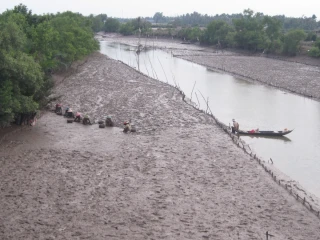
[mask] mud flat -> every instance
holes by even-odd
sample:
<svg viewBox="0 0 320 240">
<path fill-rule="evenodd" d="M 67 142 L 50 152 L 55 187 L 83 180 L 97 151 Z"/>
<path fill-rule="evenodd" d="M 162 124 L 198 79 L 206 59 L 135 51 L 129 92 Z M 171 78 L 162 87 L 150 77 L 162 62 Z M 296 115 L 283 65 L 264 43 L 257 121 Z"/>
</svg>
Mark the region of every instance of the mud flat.
<svg viewBox="0 0 320 240">
<path fill-rule="evenodd" d="M 304 96 L 311 97 L 319 101 L 320 99 L 320 60 L 299 56 L 294 58 L 282 57 L 282 60 L 264 57 L 266 55 L 247 55 L 235 52 L 227 51 L 217 51 L 211 48 L 188 44 L 181 44 L 181 41 L 168 39 L 153 39 L 141 39 L 140 43 L 150 48 L 153 47 L 159 48 L 172 53 L 175 56 L 207 67 L 212 70 L 223 71 L 235 76 L 251 81 L 255 81 Z M 118 42 L 131 45 L 137 45 L 139 39 L 132 37 L 122 37 L 119 35 L 105 35 L 105 37 L 97 36 L 99 40 L 114 42 Z"/>
<path fill-rule="evenodd" d="M 90 115 L 92 119 L 98 120 L 108 114 L 113 116 L 117 127 L 99 129 L 97 123 L 87 127 L 77 123 L 67 124 L 66 119 L 48 111 L 34 127 L 5 138 L 0 147 L 0 239 L 253 239 L 265 239 L 266 230 L 276 239 L 319 239 L 320 219 L 294 198 L 273 180 L 256 161 L 233 143 L 228 135 L 207 115 L 186 104 L 177 90 L 165 84 L 149 78 L 121 63 L 95 53 L 72 75 L 59 81 L 55 89 L 63 104 Z M 122 134 L 122 121 L 130 119 L 136 124 L 138 132 L 134 134 Z"/>
<path fill-rule="evenodd" d="M 208 68 L 221 70 L 243 78 L 258 81 L 268 85 L 304 96 L 311 97 L 320 100 L 320 67 L 312 66 L 299 63 L 290 62 L 261 57 L 251 56 L 208 56 L 204 58 L 201 56 L 181 56 L 181 58 L 209 67 Z"/>
</svg>

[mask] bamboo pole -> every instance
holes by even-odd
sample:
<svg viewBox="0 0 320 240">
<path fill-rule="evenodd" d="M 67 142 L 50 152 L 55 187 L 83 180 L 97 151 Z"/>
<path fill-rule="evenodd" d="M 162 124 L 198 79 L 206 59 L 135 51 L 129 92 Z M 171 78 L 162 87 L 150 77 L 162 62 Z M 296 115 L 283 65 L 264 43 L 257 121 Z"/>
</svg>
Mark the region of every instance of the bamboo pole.
<svg viewBox="0 0 320 240">
<path fill-rule="evenodd" d="M 196 81 L 195 81 L 193 86 L 191 94 L 190 101 L 192 101 L 192 97 L 195 85 L 196 85 Z"/>
<path fill-rule="evenodd" d="M 166 78 L 167 83 L 168 83 L 168 79 L 163 67 L 158 57 L 157 58 L 163 71 Z"/>
<path fill-rule="evenodd" d="M 195 93 L 198 103 L 198 107 L 200 110 L 200 104 L 196 91 Z"/>
</svg>

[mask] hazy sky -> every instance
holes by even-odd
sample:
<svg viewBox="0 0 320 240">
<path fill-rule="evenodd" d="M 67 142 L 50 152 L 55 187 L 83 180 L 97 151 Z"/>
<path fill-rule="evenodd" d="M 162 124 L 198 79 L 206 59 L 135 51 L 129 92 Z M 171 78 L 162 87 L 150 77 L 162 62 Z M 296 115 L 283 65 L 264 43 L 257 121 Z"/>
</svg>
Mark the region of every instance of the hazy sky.
<svg viewBox="0 0 320 240">
<path fill-rule="evenodd" d="M 49 1 L 41 0 L 1 0 L 0 9 L 1 13 L 7 9 L 11 9 L 20 3 L 22 3 L 32 10 L 32 12 L 37 14 L 63 12 L 69 10 L 75 12 L 79 12 L 84 15 L 104 13 L 112 17 L 124 17 L 128 18 L 142 16 L 142 17 L 153 16 L 155 12 L 162 12 L 166 16 L 172 16 L 181 15 L 187 13 L 191 13 L 195 11 L 204 14 L 212 15 L 226 13 L 230 14 L 235 13 L 241 13 L 245 9 L 249 8 L 256 12 L 261 12 L 268 15 L 278 15 L 283 14 L 289 17 L 299 17 L 303 16 L 311 17 L 314 13 L 320 21 L 320 0 L 308 0 L 304 1 L 292 0 L 241 0 L 224 0 L 220 1 L 216 0 L 161 0 L 157 1 L 143 0 L 53 0 Z"/>
</svg>

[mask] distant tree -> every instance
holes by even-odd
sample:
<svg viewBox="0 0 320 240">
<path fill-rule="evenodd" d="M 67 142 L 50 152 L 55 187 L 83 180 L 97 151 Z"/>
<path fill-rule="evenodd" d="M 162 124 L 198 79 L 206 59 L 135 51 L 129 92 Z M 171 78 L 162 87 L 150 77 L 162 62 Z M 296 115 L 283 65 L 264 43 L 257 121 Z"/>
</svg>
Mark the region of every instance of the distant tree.
<svg viewBox="0 0 320 240">
<path fill-rule="evenodd" d="M 320 40 L 317 40 L 314 44 L 314 46 L 320 49 Z"/>
<path fill-rule="evenodd" d="M 228 44 L 228 40 L 231 40 L 227 38 L 227 37 L 230 32 L 233 32 L 233 28 L 225 22 L 220 20 L 213 20 L 208 26 L 206 30 L 204 35 L 205 37 L 205 41 L 210 44 L 218 44 L 222 47 L 226 47 Z"/>
<path fill-rule="evenodd" d="M 134 32 L 134 28 L 131 22 L 126 23 L 122 24 L 120 26 L 120 33 L 126 36 L 127 35 L 132 35 Z"/>
<path fill-rule="evenodd" d="M 309 31 L 305 40 L 306 41 L 316 41 L 317 39 L 317 34 L 315 32 Z"/>
<path fill-rule="evenodd" d="M 320 49 L 316 47 L 312 47 L 308 53 L 308 55 L 312 57 L 319 58 L 320 56 Z"/>
<path fill-rule="evenodd" d="M 78 60 L 94 51 L 98 50 L 99 46 L 98 41 L 94 40 L 90 22 L 87 18 L 82 16 L 82 15 L 70 12 L 66 12 L 59 14 L 50 21 L 51 26 L 58 32 L 59 38 L 55 44 L 54 48 L 55 47 L 57 51 L 56 56 L 55 56 L 59 61 L 62 64 L 66 67 L 70 66 L 74 61 Z"/>
<path fill-rule="evenodd" d="M 279 19 L 275 18 L 276 17 L 265 16 L 263 19 L 262 24 L 264 25 L 264 29 L 268 38 L 272 41 L 277 39 L 280 37 L 282 28 L 282 25 Z"/>
<path fill-rule="evenodd" d="M 22 4 L 18 4 L 20 5 L 15 6 L 13 10 L 12 11 L 12 12 L 17 13 L 19 13 L 23 15 L 28 23 L 31 24 L 32 22 L 32 11 L 30 10 L 28 10 L 27 6 Z"/>
<path fill-rule="evenodd" d="M 314 14 L 312 17 L 302 17 L 298 18 L 286 17 L 283 15 L 279 15 L 281 16 L 274 16 L 282 22 L 284 30 L 287 31 L 293 29 L 302 29 L 306 31 L 313 30 L 317 28 L 317 24 L 316 17 Z"/>
<path fill-rule="evenodd" d="M 96 16 L 95 16 L 91 14 L 89 17 L 91 19 L 92 23 L 92 28 L 94 32 L 98 32 L 103 30 L 104 28 L 105 21 L 107 20 L 107 15 L 105 14 L 100 14 Z"/>
<path fill-rule="evenodd" d="M 131 21 L 131 25 L 133 26 L 133 30 L 136 34 L 137 33 L 141 31 L 141 34 L 145 34 L 145 33 L 149 32 L 149 31 L 151 27 L 151 23 L 140 17 L 136 18 L 132 20 Z"/>
<path fill-rule="evenodd" d="M 243 17 L 239 19 L 233 19 L 233 23 L 235 28 L 235 32 L 234 39 L 238 47 L 249 50 L 260 50 L 264 48 L 265 36 L 265 32 L 263 31 L 264 27 L 262 20 L 262 16 L 260 13 L 256 13 L 255 16 L 253 11 L 249 9 L 245 10 L 244 9 Z"/>
<path fill-rule="evenodd" d="M 34 57 L 35 61 L 39 62 L 45 72 L 50 71 L 59 67 L 59 62 L 56 56 L 60 51 L 57 46 L 60 38 L 59 33 L 52 25 L 49 21 L 44 21 L 33 28 L 31 33 L 32 45 L 30 52 Z"/>
<path fill-rule="evenodd" d="M 187 28 L 186 35 L 186 39 L 192 41 L 190 42 L 195 42 L 200 41 L 200 40 L 202 37 L 203 32 L 202 31 L 199 27 L 194 27 L 192 28 Z"/>
<path fill-rule="evenodd" d="M 263 26 L 266 37 L 265 42 L 265 48 L 266 53 L 273 53 L 280 52 L 282 47 L 282 42 L 280 41 L 282 26 L 281 21 L 275 17 L 265 16 L 262 21 Z"/>
<path fill-rule="evenodd" d="M 308 55 L 312 57 L 316 57 L 319 58 L 320 56 L 320 40 L 317 40 L 314 45 L 310 50 L 308 53 Z"/>
<path fill-rule="evenodd" d="M 107 18 L 107 19 L 104 24 L 103 30 L 106 32 L 118 32 L 120 27 L 120 23 L 117 19 L 113 18 Z"/>
<path fill-rule="evenodd" d="M 156 12 L 153 17 L 153 20 L 157 23 L 162 22 L 164 19 L 163 13 L 161 12 Z"/>
<path fill-rule="evenodd" d="M 287 55 L 294 56 L 298 53 L 300 49 L 300 42 L 306 38 L 306 35 L 304 31 L 300 29 L 297 30 L 290 30 L 284 37 L 283 53 Z"/>
</svg>

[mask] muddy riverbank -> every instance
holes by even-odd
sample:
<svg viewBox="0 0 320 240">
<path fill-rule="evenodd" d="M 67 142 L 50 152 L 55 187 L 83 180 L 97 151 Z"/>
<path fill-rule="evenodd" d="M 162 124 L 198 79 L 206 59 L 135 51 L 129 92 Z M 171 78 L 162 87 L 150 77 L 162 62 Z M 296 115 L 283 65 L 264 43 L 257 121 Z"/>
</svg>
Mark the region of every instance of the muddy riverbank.
<svg viewBox="0 0 320 240">
<path fill-rule="evenodd" d="M 166 84 L 149 78 L 121 63 L 100 54 L 94 54 L 69 77 L 60 77 L 54 90 L 56 95 L 61 95 L 60 102 L 89 115 L 96 121 L 107 115 L 112 115 L 117 127 L 99 129 L 97 123 L 87 127 L 77 123 L 67 124 L 66 119 L 48 111 L 34 127 L 30 127 L 22 133 L 12 134 L 4 139 L 0 147 L 0 239 L 264 239 L 267 230 L 278 239 L 319 239 L 320 220 L 274 181 L 256 161 L 233 143 L 230 138 L 215 122 L 211 117 L 194 109 L 183 101 L 180 92 Z M 130 118 L 136 125 L 138 132 L 134 134 L 122 134 L 122 122 Z"/>
<path fill-rule="evenodd" d="M 256 81 L 270 86 L 315 99 L 320 101 L 320 60 L 311 58 L 305 56 L 289 57 L 282 57 L 277 59 L 273 56 L 266 57 L 266 55 L 258 54 L 245 54 L 245 52 L 223 51 L 217 51 L 212 48 L 189 44 L 181 44 L 181 40 L 165 39 L 141 39 L 140 43 L 150 48 L 159 48 L 169 52 L 175 56 L 207 67 L 215 71 L 222 71 L 241 78 L 251 81 Z M 97 35 L 97 39 L 105 41 L 116 42 L 132 45 L 137 45 L 139 40 L 134 37 L 123 37 L 119 35 L 108 34 L 103 37 Z"/>
</svg>

